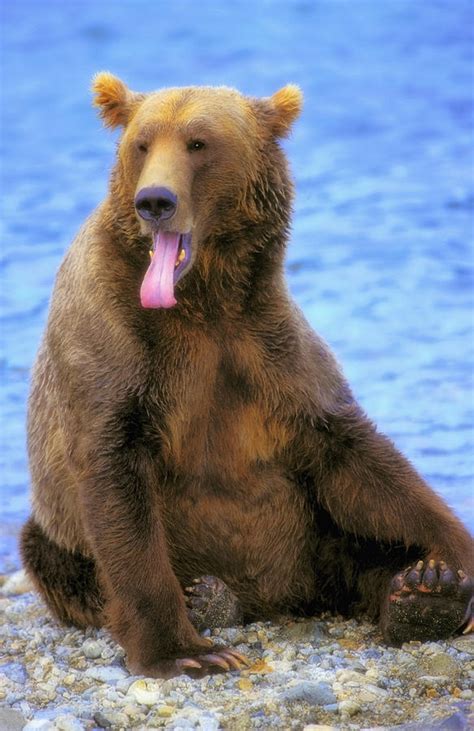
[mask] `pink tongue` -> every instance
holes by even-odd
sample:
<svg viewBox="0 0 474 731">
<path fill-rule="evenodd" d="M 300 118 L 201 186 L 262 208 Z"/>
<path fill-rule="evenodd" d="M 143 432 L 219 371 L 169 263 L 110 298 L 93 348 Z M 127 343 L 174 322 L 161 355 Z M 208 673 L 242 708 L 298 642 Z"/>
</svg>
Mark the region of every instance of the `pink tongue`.
<svg viewBox="0 0 474 731">
<path fill-rule="evenodd" d="M 180 239 L 180 234 L 172 232 L 159 232 L 153 235 L 154 249 L 151 262 L 142 283 L 140 293 L 141 303 L 144 308 L 169 308 L 177 304 L 174 295 L 174 273 Z"/>
</svg>

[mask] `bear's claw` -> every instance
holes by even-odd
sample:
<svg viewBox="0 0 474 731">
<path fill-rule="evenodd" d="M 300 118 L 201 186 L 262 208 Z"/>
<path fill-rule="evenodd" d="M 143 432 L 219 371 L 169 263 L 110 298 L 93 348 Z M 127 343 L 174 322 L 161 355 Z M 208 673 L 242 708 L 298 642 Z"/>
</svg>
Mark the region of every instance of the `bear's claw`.
<svg viewBox="0 0 474 731">
<path fill-rule="evenodd" d="M 191 668 L 201 669 L 202 665 L 198 661 L 191 658 L 181 658 L 176 661 L 176 666 L 185 670 Z"/>
<path fill-rule="evenodd" d="M 222 668 L 226 671 L 230 670 L 230 666 L 226 660 L 218 655 L 213 653 L 211 653 L 202 656 L 202 660 L 210 664 L 210 665 L 214 665 Z"/>
<path fill-rule="evenodd" d="M 129 670 L 135 674 L 140 674 L 151 677 L 168 679 L 186 673 L 196 678 L 200 678 L 206 675 L 236 670 L 240 670 L 242 666 L 249 665 L 249 661 L 241 654 L 230 648 L 214 645 L 208 641 L 210 652 L 203 651 L 203 653 L 192 656 L 161 660 L 151 666 L 144 667 L 139 664 L 129 664 Z"/>
<path fill-rule="evenodd" d="M 230 665 L 232 669 L 239 670 L 241 669 L 242 665 L 249 665 L 249 661 L 241 654 L 233 650 L 230 652 L 222 649 L 221 654 L 226 660 Z"/>
</svg>

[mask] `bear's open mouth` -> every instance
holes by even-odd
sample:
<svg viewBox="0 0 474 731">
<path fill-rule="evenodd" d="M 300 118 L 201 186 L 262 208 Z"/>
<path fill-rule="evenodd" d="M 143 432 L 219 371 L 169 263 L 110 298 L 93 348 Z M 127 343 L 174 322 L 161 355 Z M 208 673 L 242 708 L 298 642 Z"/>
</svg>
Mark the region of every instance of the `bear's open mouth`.
<svg viewBox="0 0 474 731">
<path fill-rule="evenodd" d="M 140 293 L 141 303 L 144 308 L 169 308 L 174 306 L 177 302 L 174 295 L 174 287 L 189 267 L 191 259 L 191 234 L 157 230 L 153 234 L 153 247 L 150 252 L 151 260 L 142 283 Z"/>
</svg>

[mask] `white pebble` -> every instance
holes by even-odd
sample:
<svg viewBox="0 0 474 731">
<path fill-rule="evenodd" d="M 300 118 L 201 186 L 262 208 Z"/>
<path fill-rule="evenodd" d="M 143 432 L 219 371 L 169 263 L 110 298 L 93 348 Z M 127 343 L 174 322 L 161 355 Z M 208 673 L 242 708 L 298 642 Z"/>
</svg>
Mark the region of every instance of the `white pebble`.
<svg viewBox="0 0 474 731">
<path fill-rule="evenodd" d="M 87 639 L 82 646 L 82 651 L 85 656 L 90 659 L 95 659 L 100 658 L 106 646 L 102 643 L 92 639 Z"/>
<path fill-rule="evenodd" d="M 159 682 L 152 682 L 141 679 L 132 683 L 128 689 L 126 697 L 135 700 L 137 703 L 149 706 L 153 706 L 159 701 L 163 699 L 161 685 Z"/>
</svg>

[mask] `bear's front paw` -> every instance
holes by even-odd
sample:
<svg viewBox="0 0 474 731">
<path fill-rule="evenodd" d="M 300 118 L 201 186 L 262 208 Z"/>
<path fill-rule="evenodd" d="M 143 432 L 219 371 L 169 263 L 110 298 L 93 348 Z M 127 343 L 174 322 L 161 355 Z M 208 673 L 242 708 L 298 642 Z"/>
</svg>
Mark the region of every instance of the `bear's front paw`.
<svg viewBox="0 0 474 731">
<path fill-rule="evenodd" d="M 206 675 L 242 669 L 242 667 L 249 664 L 248 660 L 234 649 L 214 645 L 211 640 L 201 637 L 203 646 L 199 649 L 193 648 L 181 657 L 160 659 L 152 664 L 144 665 L 138 661 L 126 663 L 131 673 L 154 678 L 162 678 L 166 679 L 186 673 L 195 678 L 200 678 Z"/>
<path fill-rule="evenodd" d="M 382 612 L 381 623 L 384 639 L 391 644 L 398 645 L 411 640 L 432 640 L 445 639 L 461 629 L 464 633 L 472 631 L 474 626 L 473 613 L 474 601 L 473 596 L 474 580 L 461 571 L 453 571 L 444 561 L 431 560 L 427 562 L 420 561 L 415 565 L 396 575 L 392 580 L 387 603 Z"/>
</svg>

